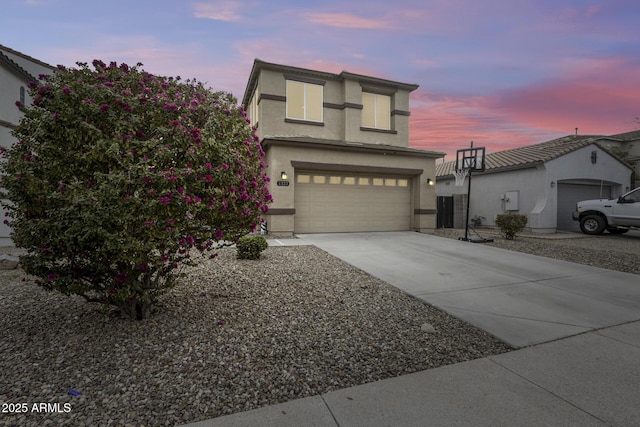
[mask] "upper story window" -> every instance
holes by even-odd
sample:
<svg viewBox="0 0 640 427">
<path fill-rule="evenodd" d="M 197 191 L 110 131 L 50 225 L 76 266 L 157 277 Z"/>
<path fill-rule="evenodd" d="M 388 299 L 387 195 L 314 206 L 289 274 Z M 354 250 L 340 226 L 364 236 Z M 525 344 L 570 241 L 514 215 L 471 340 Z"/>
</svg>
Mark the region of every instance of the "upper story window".
<svg viewBox="0 0 640 427">
<path fill-rule="evenodd" d="M 363 92 L 362 95 L 363 106 L 362 113 L 362 127 L 374 128 L 377 129 L 390 130 L 390 110 L 391 100 L 390 96 L 371 93 L 367 92 Z"/>
<path fill-rule="evenodd" d="M 257 91 L 253 94 L 253 95 L 250 102 L 249 101 L 248 109 L 247 113 L 252 125 L 257 127 L 258 121 L 258 97 L 259 95 Z"/>
<path fill-rule="evenodd" d="M 287 80 L 286 85 L 287 94 L 286 95 L 286 117 L 292 119 L 321 122 L 323 121 L 323 86 L 315 84 L 291 80 Z"/>
<path fill-rule="evenodd" d="M 26 97 L 25 94 L 25 88 L 24 86 L 20 86 L 20 94 L 19 92 L 20 98 L 20 102 L 22 106 L 25 106 Z"/>
</svg>

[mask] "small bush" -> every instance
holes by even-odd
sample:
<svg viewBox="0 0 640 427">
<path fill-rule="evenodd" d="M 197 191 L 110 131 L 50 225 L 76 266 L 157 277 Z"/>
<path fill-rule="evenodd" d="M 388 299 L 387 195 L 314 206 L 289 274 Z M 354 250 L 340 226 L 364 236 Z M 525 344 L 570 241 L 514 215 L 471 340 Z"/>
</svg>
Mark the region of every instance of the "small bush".
<svg viewBox="0 0 640 427">
<path fill-rule="evenodd" d="M 527 216 L 523 214 L 505 213 L 503 214 L 498 214 L 496 218 L 496 224 L 499 228 L 501 232 L 507 240 L 514 240 L 516 234 L 524 230 L 528 220 Z"/>
<path fill-rule="evenodd" d="M 265 250 L 268 246 L 267 242 L 265 238 L 261 236 L 244 236 L 238 240 L 237 246 L 237 259 L 246 259 L 255 260 L 260 258 L 261 252 Z"/>
</svg>

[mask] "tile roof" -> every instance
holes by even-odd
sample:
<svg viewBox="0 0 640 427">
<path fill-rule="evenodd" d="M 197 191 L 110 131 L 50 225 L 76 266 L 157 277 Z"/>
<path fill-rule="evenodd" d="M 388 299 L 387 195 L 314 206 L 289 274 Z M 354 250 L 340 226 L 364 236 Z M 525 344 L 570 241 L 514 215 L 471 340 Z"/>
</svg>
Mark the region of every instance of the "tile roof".
<svg viewBox="0 0 640 427">
<path fill-rule="evenodd" d="M 30 62 L 35 63 L 46 68 L 53 70 L 56 68 L 51 65 L 33 57 L 8 47 L 4 45 L 0 44 L 0 50 L 17 56 L 21 58 Z"/>
<path fill-rule="evenodd" d="M 4 65 L 3 64 L 16 73 L 25 81 L 34 81 L 37 79 L 33 76 L 18 64 L 7 56 L 0 49 L 0 65 Z"/>
<path fill-rule="evenodd" d="M 485 170 L 516 169 L 525 168 L 540 164 L 562 156 L 593 143 L 597 143 L 597 141 L 603 137 L 600 135 L 571 135 L 537 144 L 486 154 L 485 159 Z M 436 165 L 436 176 L 441 177 L 453 174 L 455 167 L 455 161 L 448 162 Z"/>
<path fill-rule="evenodd" d="M 17 57 L 24 61 L 35 64 L 46 69 L 54 70 L 54 67 L 44 62 L 27 55 L 3 45 L 0 43 L 0 65 L 4 65 L 19 75 L 25 81 L 33 81 L 37 80 L 32 71 L 31 72 L 24 67 L 24 63 L 20 64 L 16 58 Z"/>
<path fill-rule="evenodd" d="M 610 139 L 614 140 L 627 141 L 640 140 L 640 130 L 634 130 L 636 131 L 632 131 L 624 133 L 607 136 L 603 137 L 603 139 Z"/>
</svg>

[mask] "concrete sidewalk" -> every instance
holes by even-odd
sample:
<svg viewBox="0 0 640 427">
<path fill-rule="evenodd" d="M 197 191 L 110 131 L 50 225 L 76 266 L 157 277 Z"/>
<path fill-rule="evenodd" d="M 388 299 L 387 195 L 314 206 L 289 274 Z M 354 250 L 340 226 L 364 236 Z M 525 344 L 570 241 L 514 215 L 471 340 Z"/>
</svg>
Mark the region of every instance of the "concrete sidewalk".
<svg viewBox="0 0 640 427">
<path fill-rule="evenodd" d="M 492 334 L 520 350 L 380 381 L 192 424 L 188 427 L 243 426 L 565 426 L 640 425 L 640 281 L 638 276 L 503 250 L 497 248 L 409 232 L 392 233 L 321 234 L 298 237 L 383 280 Z"/>
<path fill-rule="evenodd" d="M 633 322 L 507 353 L 366 384 L 250 411 L 189 424 L 188 427 L 293 426 L 345 427 L 350 426 L 617 426 L 640 426 L 640 322 Z"/>
</svg>

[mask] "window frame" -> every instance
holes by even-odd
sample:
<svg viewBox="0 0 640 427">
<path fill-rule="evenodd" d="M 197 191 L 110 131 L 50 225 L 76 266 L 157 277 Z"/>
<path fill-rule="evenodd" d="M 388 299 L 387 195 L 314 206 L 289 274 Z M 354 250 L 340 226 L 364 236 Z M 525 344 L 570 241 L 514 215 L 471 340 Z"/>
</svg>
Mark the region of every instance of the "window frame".
<svg viewBox="0 0 640 427">
<path fill-rule="evenodd" d="M 285 119 L 291 121 L 298 121 L 316 123 L 324 123 L 324 84 L 317 82 L 313 82 L 298 80 L 287 77 L 285 85 L 286 95 L 285 115 Z M 290 83 L 293 83 L 302 85 L 303 91 L 302 95 L 303 97 L 302 103 L 303 117 L 294 117 L 290 115 L 290 101 L 292 97 L 290 93 Z M 309 113 L 309 101 L 308 89 L 310 86 L 314 88 L 318 88 L 320 92 L 320 98 L 317 105 L 314 106 L 319 108 L 319 119 L 313 118 L 309 118 L 308 111 Z"/>
<path fill-rule="evenodd" d="M 363 105 L 361 121 L 362 121 L 362 127 L 366 129 L 370 129 L 386 131 L 392 131 L 391 110 L 392 100 L 389 94 L 378 93 L 371 91 L 365 91 L 362 92 L 362 105 Z M 387 114 L 385 115 L 387 128 L 378 123 L 379 119 L 378 108 L 378 101 L 379 97 L 384 97 L 384 99 L 388 100 L 387 110 Z M 369 112 L 367 109 L 367 103 L 365 103 L 365 94 L 372 97 L 373 102 L 372 103 L 373 126 L 365 125 L 364 121 L 365 117 L 365 113 Z"/>
</svg>

